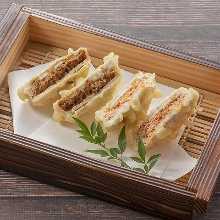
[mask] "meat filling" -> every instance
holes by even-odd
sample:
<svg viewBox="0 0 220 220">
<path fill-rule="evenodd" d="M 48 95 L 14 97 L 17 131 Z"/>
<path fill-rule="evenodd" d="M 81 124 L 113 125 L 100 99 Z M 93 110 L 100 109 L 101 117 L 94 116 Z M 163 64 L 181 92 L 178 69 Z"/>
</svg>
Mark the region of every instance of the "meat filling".
<svg viewBox="0 0 220 220">
<path fill-rule="evenodd" d="M 133 95 L 136 91 L 142 87 L 144 87 L 144 83 L 140 80 L 136 80 L 136 82 L 135 80 L 127 91 L 125 91 L 125 92 L 116 102 L 112 107 L 105 110 L 105 118 L 109 120 L 110 119 L 114 116 L 113 115 L 116 111 L 118 109 L 125 103 L 130 101 Z"/>
<path fill-rule="evenodd" d="M 32 84 L 31 93 L 32 97 L 36 96 L 43 92 L 49 87 L 55 84 L 56 82 L 60 80 L 66 75 L 74 68 L 79 64 L 83 62 L 83 61 L 87 59 L 85 51 L 81 50 L 77 56 L 75 55 L 71 56 L 67 59 L 63 61 L 54 69 L 49 72 L 48 73 L 47 75 L 40 79 L 36 79 Z"/>
<path fill-rule="evenodd" d="M 172 107 L 180 104 L 183 97 L 184 96 L 179 95 L 175 97 L 174 97 L 164 108 L 155 114 L 153 118 L 152 118 L 148 121 L 142 122 L 140 126 L 139 127 L 138 131 L 138 135 L 143 138 L 150 138 L 152 134 L 155 130 L 156 128 L 159 124 L 166 116 L 172 109 Z"/>
<path fill-rule="evenodd" d="M 93 80 L 86 80 L 85 85 L 81 88 L 77 89 L 73 94 L 67 97 L 62 98 L 59 102 L 58 105 L 65 111 L 70 111 L 73 107 L 78 105 L 84 101 L 87 97 L 98 94 L 116 75 L 116 72 L 113 70 L 112 70 L 105 72 L 100 78 Z"/>
</svg>

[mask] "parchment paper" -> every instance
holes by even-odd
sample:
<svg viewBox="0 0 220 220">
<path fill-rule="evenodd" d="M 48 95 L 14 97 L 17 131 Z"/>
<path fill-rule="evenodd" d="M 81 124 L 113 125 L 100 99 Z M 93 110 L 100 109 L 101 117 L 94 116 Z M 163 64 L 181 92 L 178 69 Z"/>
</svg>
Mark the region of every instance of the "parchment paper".
<svg viewBox="0 0 220 220">
<path fill-rule="evenodd" d="M 13 118 L 14 133 L 50 144 L 64 149 L 95 158 L 100 160 L 100 158 L 88 153 L 85 153 L 85 150 L 96 147 L 94 144 L 90 144 L 79 138 L 79 134 L 75 131 L 76 127 L 71 127 L 62 125 L 54 121 L 51 117 L 52 113 L 52 109 L 41 109 L 32 107 L 29 103 L 21 101 L 17 95 L 17 89 L 34 76 L 46 68 L 49 64 L 43 64 L 30 69 L 15 71 L 9 73 L 8 79 Z M 155 153 L 160 153 L 161 157 L 159 161 L 150 172 L 150 175 L 173 181 L 184 175 L 193 169 L 197 161 L 197 160 L 188 155 L 186 151 L 178 144 L 179 139 L 183 131 L 182 127 L 176 140 L 172 140 L 162 146 L 155 146 L 148 152 L 149 156 Z M 153 101 L 150 110 L 152 112 L 154 108 L 158 105 L 162 99 L 173 91 L 173 88 L 158 83 L 158 87 L 162 93 L 162 97 Z M 118 92 L 119 94 L 131 79 L 133 74 L 123 70 L 123 75 L 124 81 Z M 130 155 L 135 156 L 137 153 L 137 147 L 130 141 L 125 153 L 125 155 Z M 117 142 L 117 131 L 109 134 L 107 142 L 110 146 L 115 146 Z M 92 112 L 87 119 L 90 121 L 94 118 L 94 114 Z M 130 135 L 128 136 L 132 139 Z"/>
</svg>

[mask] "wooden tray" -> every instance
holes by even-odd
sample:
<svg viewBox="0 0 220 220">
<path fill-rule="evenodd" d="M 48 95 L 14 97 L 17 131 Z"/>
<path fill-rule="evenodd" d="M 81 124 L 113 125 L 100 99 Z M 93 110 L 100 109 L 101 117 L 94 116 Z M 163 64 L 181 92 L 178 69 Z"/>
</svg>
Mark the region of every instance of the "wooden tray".
<svg viewBox="0 0 220 220">
<path fill-rule="evenodd" d="M 1 168 L 34 178 L 42 181 L 61 186 L 135 209 L 172 219 L 190 219 L 193 213 L 204 213 L 211 197 L 220 168 L 220 114 L 218 113 L 220 105 L 220 64 L 192 56 L 188 54 L 151 44 L 79 23 L 75 21 L 13 4 L 6 14 L 0 25 L 0 164 Z M 70 47 L 77 48 L 81 46 L 87 47 L 95 65 L 99 63 L 101 58 L 112 50 L 119 55 L 122 67 L 133 72 L 140 70 L 157 73 L 159 82 L 175 87 L 191 85 L 200 91 L 201 97 L 198 110 L 192 119 L 191 126 L 186 129 L 180 141 L 184 149 L 192 156 L 199 159 L 197 164 L 193 171 L 175 182 L 172 182 L 125 169 L 51 146 L 13 133 L 12 117 L 7 82 L 7 72 L 16 69 L 26 69 L 51 60 L 63 54 L 66 48 Z"/>
</svg>

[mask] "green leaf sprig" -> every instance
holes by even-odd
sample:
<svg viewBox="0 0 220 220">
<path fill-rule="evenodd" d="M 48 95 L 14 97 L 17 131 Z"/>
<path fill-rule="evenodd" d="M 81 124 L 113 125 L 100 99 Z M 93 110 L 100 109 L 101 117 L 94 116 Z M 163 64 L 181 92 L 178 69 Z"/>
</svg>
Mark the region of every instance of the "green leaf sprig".
<svg viewBox="0 0 220 220">
<path fill-rule="evenodd" d="M 126 148 L 126 144 L 125 127 L 122 128 L 118 139 L 118 146 L 116 147 L 109 148 L 105 146 L 105 141 L 107 137 L 107 133 L 104 132 L 100 123 L 93 121 L 90 127 L 90 128 L 82 121 L 80 119 L 76 118 L 73 117 L 73 118 L 79 127 L 80 129 L 76 131 L 81 135 L 80 137 L 88 142 L 99 145 L 102 148 L 98 149 L 88 149 L 87 152 L 92 153 L 98 155 L 102 157 L 107 157 L 108 160 L 116 160 L 120 162 L 121 166 L 125 167 L 129 167 L 125 161 L 123 160 L 122 155 Z"/>
<path fill-rule="evenodd" d="M 100 124 L 96 124 L 95 120 L 91 125 L 89 129 L 86 124 L 84 122 L 77 118 L 73 118 L 79 127 L 80 129 L 76 131 L 78 132 L 82 135 L 79 137 L 87 141 L 88 142 L 100 145 L 100 146 L 105 147 L 104 144 L 105 141 L 107 137 L 107 133 L 104 133 L 102 128 Z"/>
<path fill-rule="evenodd" d="M 138 143 L 138 156 L 136 157 L 131 157 L 131 159 L 138 163 L 142 164 L 143 165 L 143 169 L 139 168 L 134 168 L 135 170 L 143 172 L 147 174 L 152 169 L 159 159 L 161 155 L 160 154 L 156 154 L 149 157 L 150 158 L 146 160 L 146 151 L 145 146 L 141 138 L 140 140 L 139 138 Z"/>
<path fill-rule="evenodd" d="M 147 174 L 153 167 L 156 164 L 160 157 L 160 153 L 152 156 L 147 160 L 146 159 L 146 152 L 145 147 L 143 141 L 139 138 L 138 145 L 138 156 L 136 157 L 124 157 L 123 154 L 125 152 L 127 145 L 125 130 L 124 126 L 120 131 L 120 133 L 118 139 L 118 145 L 115 147 L 106 147 L 105 140 L 106 142 L 107 135 L 108 134 L 103 131 L 101 124 L 94 121 L 91 123 L 90 127 L 87 127 L 87 126 L 84 122 L 77 118 L 73 117 L 74 120 L 80 129 L 76 132 L 80 133 L 80 137 L 90 143 L 92 143 L 100 146 L 100 148 L 98 149 L 89 149 L 85 151 L 87 152 L 98 155 L 102 157 L 106 157 L 109 160 L 114 160 L 120 163 L 121 167 L 123 167 L 127 168 Z M 143 168 L 137 167 L 132 167 L 127 163 L 128 159 L 131 159 L 138 163 L 142 165 Z"/>
</svg>

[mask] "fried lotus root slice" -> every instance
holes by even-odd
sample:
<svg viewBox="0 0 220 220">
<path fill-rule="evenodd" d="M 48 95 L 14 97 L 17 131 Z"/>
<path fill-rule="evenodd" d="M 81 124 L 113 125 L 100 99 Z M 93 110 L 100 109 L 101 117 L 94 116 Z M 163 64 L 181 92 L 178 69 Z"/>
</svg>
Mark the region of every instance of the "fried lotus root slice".
<svg viewBox="0 0 220 220">
<path fill-rule="evenodd" d="M 120 81 L 120 77 L 121 73 L 120 69 L 118 65 L 118 56 L 111 52 L 110 54 L 103 58 L 104 64 L 100 65 L 94 72 L 88 75 L 86 79 L 81 84 L 74 88 L 61 94 L 64 95 L 53 105 L 54 111 L 53 118 L 60 122 L 73 122 L 72 116 L 79 117 L 87 112 L 91 113 L 96 110 L 99 106 L 103 106 L 105 103 L 111 99 Z"/>
<path fill-rule="evenodd" d="M 182 87 L 181 88 L 174 90 L 172 94 L 163 101 L 162 103 L 149 119 L 140 123 L 137 134 L 143 141 L 146 147 L 149 147 L 155 144 L 172 139 L 176 138 L 179 130 L 182 126 L 187 124 L 189 118 L 195 111 L 198 101 L 199 97 L 199 93 L 195 90 L 191 88 L 187 89 Z"/>
<path fill-rule="evenodd" d="M 107 130 L 111 130 L 122 123 L 127 125 L 130 124 L 135 123 L 145 117 L 151 102 L 153 98 L 157 97 L 159 92 L 156 87 L 155 74 L 139 72 L 139 73 L 135 75 L 133 79 L 127 87 L 123 92 L 108 103 L 102 109 L 97 111 L 95 115 L 96 120 L 101 123 L 103 127 Z"/>
<path fill-rule="evenodd" d="M 47 105 L 51 104 L 59 98 L 59 91 L 68 87 L 75 86 L 77 79 L 86 77 L 88 73 L 91 63 L 89 55 L 86 48 L 80 48 L 75 51 L 72 48 L 68 49 L 68 54 L 64 56 L 59 58 L 51 63 L 47 69 L 32 79 L 23 86 L 19 88 L 17 92 L 19 97 L 24 101 L 30 101 L 32 105 L 36 106 L 40 106 Z"/>
</svg>

